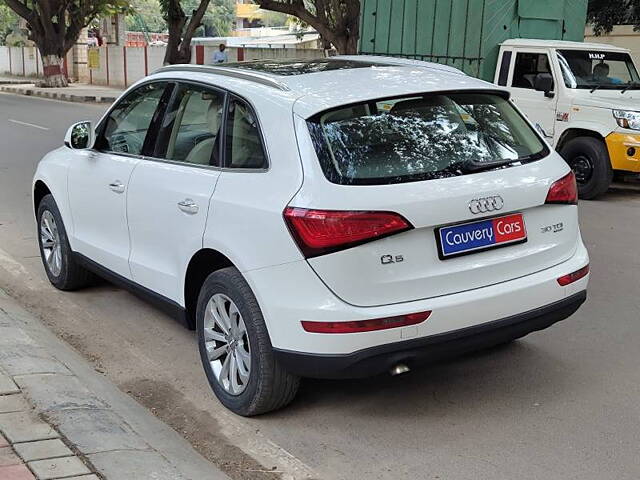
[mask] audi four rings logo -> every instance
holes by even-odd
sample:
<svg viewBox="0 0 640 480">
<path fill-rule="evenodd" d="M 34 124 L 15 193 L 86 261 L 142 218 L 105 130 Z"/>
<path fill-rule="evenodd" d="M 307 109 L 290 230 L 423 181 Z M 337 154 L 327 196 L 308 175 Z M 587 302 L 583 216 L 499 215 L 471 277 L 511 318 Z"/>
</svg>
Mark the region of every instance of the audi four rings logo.
<svg viewBox="0 0 640 480">
<path fill-rule="evenodd" d="M 469 209 L 473 214 L 486 213 L 501 210 L 504 205 L 504 201 L 501 196 L 497 195 L 497 196 L 486 197 L 482 198 L 474 199 L 469 202 Z"/>
</svg>

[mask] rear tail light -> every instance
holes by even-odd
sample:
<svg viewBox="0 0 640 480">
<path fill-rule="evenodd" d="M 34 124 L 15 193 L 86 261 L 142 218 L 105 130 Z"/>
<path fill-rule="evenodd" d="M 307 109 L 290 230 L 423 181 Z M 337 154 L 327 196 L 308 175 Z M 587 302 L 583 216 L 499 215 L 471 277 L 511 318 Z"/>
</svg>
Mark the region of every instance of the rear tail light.
<svg viewBox="0 0 640 480">
<path fill-rule="evenodd" d="M 566 286 L 579 280 L 586 276 L 589 272 L 589 265 L 586 266 L 572 273 L 563 276 L 557 279 L 557 282 L 562 286 Z"/>
<path fill-rule="evenodd" d="M 400 327 L 414 325 L 424 322 L 429 318 L 431 311 L 425 311 L 406 315 L 376 319 L 357 321 L 331 322 L 305 321 L 301 322 L 304 330 L 311 333 L 317 333 L 332 334 L 337 333 L 341 334 L 350 333 L 368 332 L 373 331 Z"/>
<path fill-rule="evenodd" d="M 551 185 L 545 203 L 550 204 L 570 204 L 574 205 L 577 204 L 578 198 L 578 194 L 576 180 L 574 173 L 571 172 Z"/>
<path fill-rule="evenodd" d="M 413 228 L 411 224 L 399 214 L 388 212 L 347 211 L 316 210 L 293 207 L 287 207 L 284 212 L 284 217 L 293 236 L 304 255 L 308 258 L 348 248 Z"/>
</svg>

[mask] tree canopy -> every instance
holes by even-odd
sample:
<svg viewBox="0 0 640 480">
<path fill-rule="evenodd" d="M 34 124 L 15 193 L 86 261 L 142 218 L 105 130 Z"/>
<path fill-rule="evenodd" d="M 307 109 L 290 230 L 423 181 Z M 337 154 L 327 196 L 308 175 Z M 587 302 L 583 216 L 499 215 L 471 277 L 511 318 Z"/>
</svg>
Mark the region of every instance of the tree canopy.
<svg viewBox="0 0 640 480">
<path fill-rule="evenodd" d="M 166 64 L 190 63 L 191 57 L 191 41 L 197 29 L 201 27 L 203 18 L 210 4 L 210 0 L 196 0 L 196 4 L 186 0 L 184 4 L 179 0 L 160 0 L 160 5 L 163 16 L 167 24 L 169 33 L 169 38 L 165 55 L 164 62 Z M 192 5 L 197 8 L 188 8 Z"/>
<path fill-rule="evenodd" d="M 600 35 L 611 32 L 615 25 L 634 25 L 636 30 L 640 30 L 640 0 L 589 0 L 588 7 L 588 22 L 592 24 L 595 35 Z"/>
<path fill-rule="evenodd" d="M 360 11 L 360 0 L 254 0 L 262 9 L 288 14 L 296 17 L 316 30 L 324 40 L 329 42 L 342 54 L 357 54 L 357 45 L 359 37 Z"/>
<path fill-rule="evenodd" d="M 18 24 L 18 17 L 12 10 L 1 2 L 0 3 L 0 44 L 3 44 L 7 34 L 11 33 Z"/>
<path fill-rule="evenodd" d="M 100 15 L 111 14 L 128 9 L 128 3 L 123 0 L 1 0 L 16 14 L 26 20 L 29 30 L 29 38 L 34 41 L 42 56 L 45 78 L 44 86 L 66 86 L 67 82 L 62 66 L 64 57 L 77 41 L 81 31 Z"/>
</svg>

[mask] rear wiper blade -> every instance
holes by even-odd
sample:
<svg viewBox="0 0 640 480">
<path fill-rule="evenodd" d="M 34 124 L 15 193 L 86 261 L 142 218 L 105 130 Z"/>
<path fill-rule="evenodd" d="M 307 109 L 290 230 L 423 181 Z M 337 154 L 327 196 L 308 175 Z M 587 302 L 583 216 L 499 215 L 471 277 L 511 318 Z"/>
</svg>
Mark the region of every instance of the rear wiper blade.
<svg viewBox="0 0 640 480">
<path fill-rule="evenodd" d="M 492 162 L 480 163 L 472 161 L 468 161 L 465 167 L 466 171 L 471 172 L 477 172 L 501 167 L 516 162 L 520 161 L 520 159 L 508 159 L 506 160 Z"/>
<path fill-rule="evenodd" d="M 473 160 L 463 160 L 452 164 L 441 171 L 445 172 L 454 172 L 459 171 L 465 173 L 473 173 L 498 168 L 517 162 L 526 161 L 527 157 L 521 157 L 523 158 L 509 159 L 491 162 L 477 162 Z"/>
<path fill-rule="evenodd" d="M 593 87 L 590 91 L 590 93 L 592 93 L 601 87 L 601 86 L 602 85 L 598 84 L 594 86 Z"/>
</svg>

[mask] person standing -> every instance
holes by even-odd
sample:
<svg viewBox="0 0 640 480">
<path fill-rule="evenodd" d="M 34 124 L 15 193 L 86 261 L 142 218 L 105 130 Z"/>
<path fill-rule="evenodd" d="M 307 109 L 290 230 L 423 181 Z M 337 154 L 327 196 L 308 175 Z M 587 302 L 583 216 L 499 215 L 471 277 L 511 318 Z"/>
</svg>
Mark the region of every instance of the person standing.
<svg viewBox="0 0 640 480">
<path fill-rule="evenodd" d="M 228 55 L 226 51 L 226 45 L 224 44 L 220 44 L 219 46 L 219 50 L 214 53 L 213 58 L 213 63 L 215 64 L 224 63 L 228 62 Z"/>
</svg>

